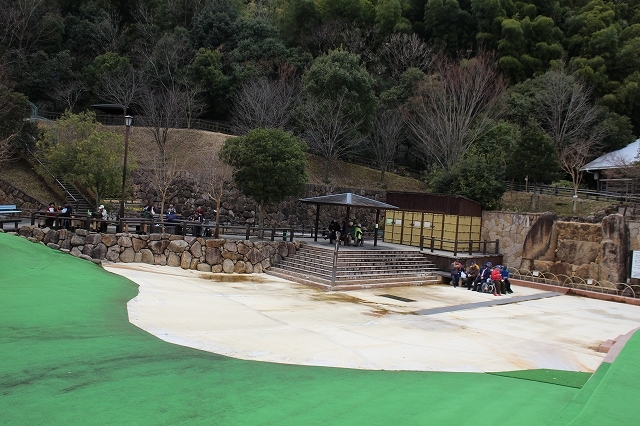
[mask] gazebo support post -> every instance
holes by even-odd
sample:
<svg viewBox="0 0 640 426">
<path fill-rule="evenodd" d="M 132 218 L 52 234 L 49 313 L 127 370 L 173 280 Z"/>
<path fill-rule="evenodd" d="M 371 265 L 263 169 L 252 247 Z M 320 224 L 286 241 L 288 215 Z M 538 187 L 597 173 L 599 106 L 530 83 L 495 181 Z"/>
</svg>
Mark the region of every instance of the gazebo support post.
<svg viewBox="0 0 640 426">
<path fill-rule="evenodd" d="M 315 227 L 315 231 L 314 242 L 317 242 L 318 238 L 319 219 L 320 205 L 321 204 L 317 204 L 316 207 Z"/>
<path fill-rule="evenodd" d="M 350 211 L 350 207 L 351 206 L 347 205 L 346 215 L 345 226 L 346 230 L 345 235 L 342 236 L 342 239 L 345 246 L 346 246 L 347 236 L 348 234 L 349 236 L 350 228 L 349 230 Z"/>
<path fill-rule="evenodd" d="M 377 246 L 379 219 L 380 214 L 380 210 L 378 209 L 376 209 L 376 216 L 374 228 L 374 247 Z"/>
</svg>

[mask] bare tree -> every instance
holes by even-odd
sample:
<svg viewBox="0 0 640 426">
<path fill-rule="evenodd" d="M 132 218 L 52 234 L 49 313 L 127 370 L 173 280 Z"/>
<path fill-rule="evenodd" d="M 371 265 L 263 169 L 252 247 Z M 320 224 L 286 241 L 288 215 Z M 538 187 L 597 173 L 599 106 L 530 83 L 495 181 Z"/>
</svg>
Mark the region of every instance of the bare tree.
<svg viewBox="0 0 640 426">
<path fill-rule="evenodd" d="M 456 61 L 440 55 L 434 62 L 432 72 L 417 88 L 417 94 L 411 99 L 406 119 L 406 123 L 418 148 L 427 159 L 438 164 L 443 169 L 450 170 L 457 162 L 463 153 L 470 145 L 487 131 L 492 121 L 500 112 L 499 102 L 506 88 L 504 80 L 496 67 L 493 55 L 481 51 L 475 58 Z"/>
<path fill-rule="evenodd" d="M 24 125 L 24 108 L 28 105 L 25 97 L 11 90 L 0 82 L 0 165 L 7 162 L 12 158 L 13 150 L 13 139 L 22 132 Z M 2 76 L 0 70 L 0 79 Z"/>
<path fill-rule="evenodd" d="M 582 180 L 583 172 L 581 169 L 592 157 L 594 148 L 596 145 L 596 141 L 592 139 L 584 139 L 580 140 L 575 140 L 559 149 L 558 153 L 558 157 L 561 166 L 564 171 L 571 176 L 573 184 L 574 190 L 573 212 L 576 212 L 577 208 L 578 189 Z"/>
<path fill-rule="evenodd" d="M 199 167 L 198 179 L 203 185 L 205 191 L 204 195 L 214 201 L 216 205 L 215 216 L 216 227 L 214 234 L 215 239 L 219 237 L 220 212 L 225 194 L 233 186 L 233 167 L 225 163 L 218 157 L 218 152 L 205 152 L 201 157 L 202 163 Z"/>
<path fill-rule="evenodd" d="M 382 56 L 394 79 L 399 77 L 403 72 L 410 68 L 417 68 L 426 73 L 434 61 L 435 55 L 433 49 L 428 45 L 416 34 L 393 33 L 382 46 Z"/>
<path fill-rule="evenodd" d="M 167 88 L 163 86 L 157 87 L 151 87 L 147 85 L 142 91 L 140 104 L 143 114 L 140 118 L 140 120 L 150 133 L 156 143 L 160 157 L 166 159 L 167 157 L 167 144 L 170 133 L 182 123 L 186 117 L 186 93 L 175 87 Z"/>
<path fill-rule="evenodd" d="M 609 134 L 609 130 L 602 122 L 606 114 L 604 109 L 590 101 L 592 89 L 561 69 L 547 72 L 540 80 L 540 84 L 536 93 L 535 104 L 535 114 L 542 127 L 550 137 L 558 156 L 562 169 L 571 176 L 574 189 L 574 201 L 578 196 L 578 189 L 582 179 L 582 173 L 581 168 L 591 160 L 600 148 L 602 142 Z M 572 208 L 576 210 L 576 201 Z"/>
<path fill-rule="evenodd" d="M 63 21 L 58 12 L 56 3 L 48 0 L 0 0 L 0 45 L 28 54 L 36 50 L 40 43 L 50 42 L 57 34 L 61 34 L 63 26 Z"/>
<path fill-rule="evenodd" d="M 536 106 L 535 111 L 536 117 L 544 130 L 551 138 L 554 145 L 559 149 L 575 141 L 580 144 L 587 138 L 600 142 L 606 137 L 607 133 L 600 123 L 604 116 L 604 111 L 602 107 L 596 105 L 591 101 L 592 89 L 562 70 L 553 70 L 546 73 L 540 80 L 540 84 L 536 93 Z"/>
<path fill-rule="evenodd" d="M 308 97 L 299 109 L 299 118 L 302 130 L 302 137 L 307 143 L 311 151 L 317 153 L 323 158 L 325 163 L 324 178 L 325 182 L 329 182 L 329 172 L 331 164 L 346 155 L 353 152 L 365 139 L 356 131 L 363 123 L 363 118 L 354 118 L 348 115 L 346 109 L 347 108 L 344 93 L 335 99 L 320 99 L 313 97 Z"/>
<path fill-rule="evenodd" d="M 78 80 L 72 80 L 65 82 L 61 82 L 57 84 L 53 92 L 53 98 L 64 103 L 67 110 L 72 111 L 76 103 L 82 95 L 84 93 L 88 90 L 86 85 L 82 82 Z"/>
<path fill-rule="evenodd" d="M 175 184 L 184 171 L 184 166 L 176 157 L 169 159 L 156 155 L 148 158 L 148 168 L 141 174 L 143 178 L 149 182 L 156 190 L 160 199 L 160 215 L 164 218 L 164 207 L 170 195 L 169 191 Z M 162 232 L 164 232 L 164 221 L 162 221 Z"/>
<path fill-rule="evenodd" d="M 373 153 L 375 157 L 381 172 L 380 182 L 384 181 L 386 171 L 395 159 L 397 152 L 399 146 L 404 137 L 404 128 L 403 119 L 400 111 L 394 109 L 392 110 L 382 110 L 378 111 L 372 129 L 367 138 L 367 144 Z"/>
<path fill-rule="evenodd" d="M 116 104 L 122 105 L 123 109 L 123 115 L 126 115 L 128 110 L 131 106 L 139 97 L 143 87 L 143 76 L 130 65 L 127 69 L 115 72 L 102 74 L 100 78 L 100 87 L 98 91 L 99 96 L 109 102 Z"/>
<path fill-rule="evenodd" d="M 282 75 L 278 80 L 269 80 L 265 78 L 255 78 L 248 81 L 241 87 L 235 97 L 232 109 L 232 124 L 241 135 L 255 128 L 274 128 L 287 129 L 293 120 L 294 107 L 298 104 L 300 83 L 298 79 L 290 75 Z"/>
</svg>

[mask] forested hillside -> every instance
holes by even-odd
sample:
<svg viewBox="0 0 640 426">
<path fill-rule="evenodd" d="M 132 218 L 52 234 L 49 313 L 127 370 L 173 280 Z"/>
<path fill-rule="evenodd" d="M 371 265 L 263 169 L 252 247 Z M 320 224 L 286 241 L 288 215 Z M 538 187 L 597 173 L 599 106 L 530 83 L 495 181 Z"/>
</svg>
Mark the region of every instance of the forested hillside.
<svg viewBox="0 0 640 426">
<path fill-rule="evenodd" d="M 45 111 L 82 111 L 97 103 L 125 104 L 139 123 L 158 130 L 157 145 L 163 151 L 162 129 L 188 125 L 197 117 L 230 121 L 238 135 L 258 126 L 287 129 L 306 141 L 311 151 L 324 159 L 326 174 L 336 160 L 353 157 L 371 159 L 383 170 L 397 164 L 423 172 L 433 191 L 463 194 L 492 208 L 501 195 L 503 179 L 549 182 L 563 177 L 580 184 L 579 167 L 601 153 L 627 145 L 640 130 L 640 1 L 543 0 L 260 0 L 0 0 L 0 117 L 4 123 L 15 122 L 15 110 L 26 107 L 26 98 Z M 4 124 L 0 139 L 6 141 L 18 131 Z"/>
</svg>

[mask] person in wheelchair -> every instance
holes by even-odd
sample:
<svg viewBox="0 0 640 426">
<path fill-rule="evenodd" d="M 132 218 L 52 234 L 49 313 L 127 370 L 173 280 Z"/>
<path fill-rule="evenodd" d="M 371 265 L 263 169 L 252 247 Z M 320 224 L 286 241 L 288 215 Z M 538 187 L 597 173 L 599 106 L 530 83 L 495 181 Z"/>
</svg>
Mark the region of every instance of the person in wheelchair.
<svg viewBox="0 0 640 426">
<path fill-rule="evenodd" d="M 490 278 L 492 267 L 492 262 L 487 262 L 480 270 L 474 282 L 473 290 L 481 292 L 482 290 L 482 284 L 489 280 Z"/>
</svg>

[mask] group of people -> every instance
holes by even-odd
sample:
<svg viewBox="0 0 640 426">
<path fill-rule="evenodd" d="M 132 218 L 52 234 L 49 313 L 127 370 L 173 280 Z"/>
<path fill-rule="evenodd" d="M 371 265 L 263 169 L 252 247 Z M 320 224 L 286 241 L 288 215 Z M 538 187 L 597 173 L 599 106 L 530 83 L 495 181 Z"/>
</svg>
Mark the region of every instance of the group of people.
<svg viewBox="0 0 640 426">
<path fill-rule="evenodd" d="M 497 265 L 494 267 L 490 261 L 481 267 L 477 265 L 475 261 L 471 261 L 467 268 L 460 260 L 456 259 L 451 265 L 451 280 L 454 288 L 465 285 L 468 290 L 481 292 L 486 288 L 492 288 L 494 297 L 509 293 L 513 293 L 509 279 L 510 274 L 506 265 Z M 492 284 L 493 286 L 485 286 L 485 284 Z"/>
<path fill-rule="evenodd" d="M 347 224 L 346 220 L 342 222 L 342 226 L 340 226 L 336 220 L 332 220 L 328 229 L 323 231 L 324 239 L 328 239 L 331 245 L 339 238 L 344 245 L 363 246 L 363 231 L 360 223 L 355 224 L 351 221 Z"/>
</svg>

